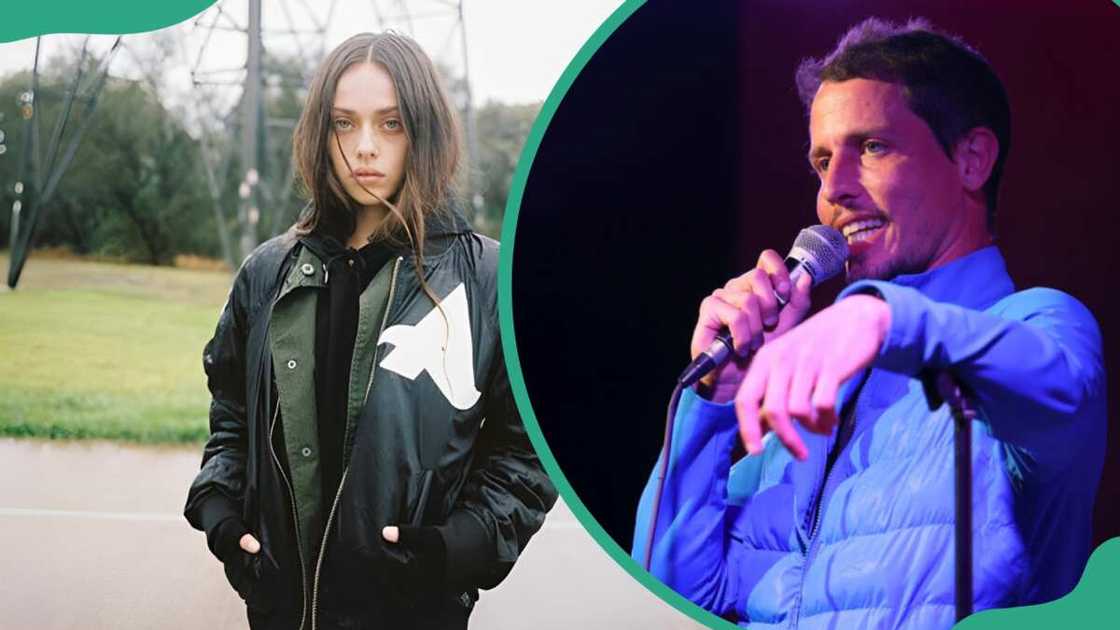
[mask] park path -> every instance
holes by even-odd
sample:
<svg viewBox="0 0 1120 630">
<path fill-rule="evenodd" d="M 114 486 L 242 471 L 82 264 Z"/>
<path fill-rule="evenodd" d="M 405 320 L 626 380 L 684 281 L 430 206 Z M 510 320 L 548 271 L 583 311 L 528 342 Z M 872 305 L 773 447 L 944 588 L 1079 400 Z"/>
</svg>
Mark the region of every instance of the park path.
<svg viewBox="0 0 1120 630">
<path fill-rule="evenodd" d="M 0 628 L 21 630 L 193 628 L 240 630 L 247 628 L 241 601 L 228 586 L 220 566 L 206 548 L 204 536 L 189 527 L 180 514 L 187 488 L 198 467 L 200 453 L 194 449 L 120 445 L 114 443 L 0 439 Z M 628 629 L 694 630 L 701 627 L 648 592 L 606 555 L 560 501 L 505 582 L 493 591 L 484 592 L 471 619 L 471 630 Z"/>
</svg>

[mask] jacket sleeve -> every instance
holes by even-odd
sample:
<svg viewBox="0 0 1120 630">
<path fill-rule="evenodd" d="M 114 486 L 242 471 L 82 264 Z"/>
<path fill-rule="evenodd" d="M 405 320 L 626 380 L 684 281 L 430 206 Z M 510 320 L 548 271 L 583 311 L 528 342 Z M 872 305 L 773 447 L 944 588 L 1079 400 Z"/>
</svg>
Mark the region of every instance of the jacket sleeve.
<svg viewBox="0 0 1120 630">
<path fill-rule="evenodd" d="M 203 365 L 212 399 L 209 410 L 210 435 L 205 446 L 200 470 L 190 487 L 184 513 L 192 527 L 211 533 L 224 519 L 241 516 L 244 495 L 247 440 L 245 351 L 247 326 L 244 304 L 247 276 L 243 267 L 221 312 L 213 338 L 206 345 L 203 354 Z"/>
<path fill-rule="evenodd" d="M 742 603 L 745 562 L 750 551 L 728 534 L 738 512 L 729 499 L 729 479 L 734 478 L 735 495 L 747 497 L 757 490 L 762 457 L 743 457 L 732 467 L 732 452 L 738 438 L 738 425 L 732 403 L 716 404 L 701 398 L 689 387 L 682 394 L 675 417 L 669 459 L 658 509 L 657 529 L 652 541 L 649 571 L 669 587 L 700 606 L 719 615 L 733 614 Z M 639 502 L 631 557 L 644 567 L 646 561 L 654 496 L 659 488 L 660 458 Z"/>
<path fill-rule="evenodd" d="M 493 588 L 506 576 L 531 537 L 542 526 L 546 513 L 556 502 L 557 492 L 542 468 L 515 405 L 499 341 L 496 360 L 483 399 L 484 421 L 474 445 L 475 452 L 469 473 L 448 521 L 438 528 L 443 538 L 447 552 L 446 566 L 448 583 L 458 588 Z"/>
<path fill-rule="evenodd" d="M 1103 438 L 1105 386 L 1100 333 L 1093 317 L 1082 304 L 1067 294 L 1051 289 L 1030 289 L 1004 299 L 997 309 L 979 311 L 931 300 L 915 289 L 879 281 L 862 281 L 849 286 L 839 297 L 859 292 L 877 292 L 891 307 L 891 324 L 874 366 L 917 377 L 927 370 L 948 370 L 967 387 L 996 438 L 1016 448 L 1024 463 L 1043 476 L 1060 470 L 1077 457 L 1084 440 Z"/>
</svg>

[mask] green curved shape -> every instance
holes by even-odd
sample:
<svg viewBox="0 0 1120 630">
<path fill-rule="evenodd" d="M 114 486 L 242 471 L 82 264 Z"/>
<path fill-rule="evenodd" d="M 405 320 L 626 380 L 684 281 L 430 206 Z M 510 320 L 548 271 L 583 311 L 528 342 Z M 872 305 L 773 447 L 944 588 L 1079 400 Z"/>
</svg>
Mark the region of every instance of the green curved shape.
<svg viewBox="0 0 1120 630">
<path fill-rule="evenodd" d="M 503 351 L 515 400 L 523 418 L 531 440 L 546 470 L 577 519 L 609 556 L 641 584 L 685 615 L 712 628 L 735 629 L 734 625 L 697 606 L 665 585 L 643 569 L 606 532 L 579 498 L 559 466 L 542 433 L 527 392 L 516 347 L 511 296 L 516 222 L 532 163 L 551 120 L 576 77 L 603 43 L 622 23 L 644 4 L 646 0 L 626 0 L 592 35 L 576 54 L 552 89 L 530 131 L 513 176 L 503 222 L 498 278 L 499 320 L 503 342 Z"/>
<path fill-rule="evenodd" d="M 986 610 L 973 615 L 956 624 L 954 628 L 964 630 L 1014 629 L 1019 630 L 1051 630 L 1057 628 L 1087 628 L 1116 627 L 1101 622 L 1116 615 L 1117 579 L 1120 575 L 1120 538 L 1112 538 L 1101 544 L 1091 555 L 1081 579 L 1072 592 L 1057 600 L 1048 603 L 1015 608 Z"/>
<path fill-rule="evenodd" d="M 107 2 L 84 0 L 12 0 L 5 3 L 3 17 L 0 21 L 0 42 L 9 42 L 30 37 L 54 33 L 126 34 L 155 30 L 181 22 L 199 13 L 213 4 L 217 0 L 111 0 Z"/>
</svg>

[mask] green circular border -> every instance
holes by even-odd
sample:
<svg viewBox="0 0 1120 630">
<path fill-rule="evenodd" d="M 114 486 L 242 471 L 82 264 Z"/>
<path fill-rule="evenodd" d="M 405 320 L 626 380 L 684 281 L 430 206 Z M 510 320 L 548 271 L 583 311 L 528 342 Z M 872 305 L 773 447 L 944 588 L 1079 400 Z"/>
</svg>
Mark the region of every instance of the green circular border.
<svg viewBox="0 0 1120 630">
<path fill-rule="evenodd" d="M 7 43 L 27 38 L 57 33 L 117 34 L 132 34 L 153 31 L 183 22 L 209 8 L 218 0 L 114 0 L 107 2 L 84 0 L 13 0 L 10 6 L 4 6 L 4 16 L 0 21 L 0 43 Z"/>
<path fill-rule="evenodd" d="M 504 356 L 515 400 L 531 440 L 546 470 L 577 519 L 599 545 L 631 576 L 661 599 L 689 617 L 711 628 L 738 629 L 735 625 L 703 609 L 671 589 L 642 568 L 603 528 L 578 497 L 557 462 L 541 430 L 527 392 L 516 347 L 511 296 L 516 225 L 522 199 L 532 164 L 548 126 L 572 84 L 591 58 L 616 29 L 644 4 L 646 0 L 627 0 L 607 18 L 575 55 L 550 93 L 530 131 L 513 176 L 502 227 L 498 280 L 498 304 Z"/>
</svg>

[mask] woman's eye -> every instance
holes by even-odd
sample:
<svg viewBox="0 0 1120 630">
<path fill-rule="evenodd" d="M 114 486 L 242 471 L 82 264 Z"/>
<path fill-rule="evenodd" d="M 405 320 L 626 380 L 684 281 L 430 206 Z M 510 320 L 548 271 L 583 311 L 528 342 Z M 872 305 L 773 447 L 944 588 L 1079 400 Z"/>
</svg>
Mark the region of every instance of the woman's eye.
<svg viewBox="0 0 1120 630">
<path fill-rule="evenodd" d="M 816 163 L 816 171 L 819 173 L 823 173 L 827 171 L 829 163 L 829 158 L 820 158 Z"/>
<path fill-rule="evenodd" d="M 334 125 L 337 130 L 347 130 L 352 127 L 352 123 L 348 119 L 340 118 L 334 120 Z"/>
<path fill-rule="evenodd" d="M 384 124 L 386 128 L 392 131 L 396 131 L 402 129 L 402 126 L 400 121 L 396 119 L 390 119 L 386 120 Z"/>
</svg>

